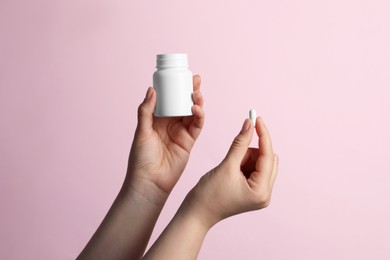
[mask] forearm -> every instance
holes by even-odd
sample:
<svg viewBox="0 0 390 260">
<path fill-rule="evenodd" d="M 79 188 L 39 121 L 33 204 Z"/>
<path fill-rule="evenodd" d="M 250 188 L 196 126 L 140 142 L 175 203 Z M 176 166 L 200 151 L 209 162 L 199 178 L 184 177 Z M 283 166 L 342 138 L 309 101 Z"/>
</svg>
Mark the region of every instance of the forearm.
<svg viewBox="0 0 390 260">
<path fill-rule="evenodd" d="M 196 259 L 206 235 L 211 226 L 205 224 L 194 214 L 193 214 L 182 205 L 174 217 L 160 236 L 146 254 L 143 259 L 147 260 L 160 259 L 181 260 Z"/>
<path fill-rule="evenodd" d="M 155 194 L 155 198 L 159 197 L 159 200 L 155 200 L 150 197 L 145 197 L 143 191 L 151 193 L 157 193 L 146 187 L 142 187 L 141 191 L 127 188 L 123 188 L 117 197 L 103 221 L 89 242 L 79 256 L 78 259 L 140 259 L 144 253 L 146 247 L 158 217 L 166 200 L 167 196 L 160 194 Z"/>
</svg>

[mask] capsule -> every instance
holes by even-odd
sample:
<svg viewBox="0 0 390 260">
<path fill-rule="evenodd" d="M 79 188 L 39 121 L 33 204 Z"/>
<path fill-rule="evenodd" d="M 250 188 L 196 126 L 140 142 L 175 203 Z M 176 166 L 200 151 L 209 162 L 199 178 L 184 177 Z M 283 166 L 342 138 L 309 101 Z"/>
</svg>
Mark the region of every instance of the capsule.
<svg viewBox="0 0 390 260">
<path fill-rule="evenodd" d="M 257 119 L 256 110 L 254 109 L 250 109 L 249 114 L 249 118 L 252 122 L 254 127 L 256 127 L 256 117 Z"/>
</svg>

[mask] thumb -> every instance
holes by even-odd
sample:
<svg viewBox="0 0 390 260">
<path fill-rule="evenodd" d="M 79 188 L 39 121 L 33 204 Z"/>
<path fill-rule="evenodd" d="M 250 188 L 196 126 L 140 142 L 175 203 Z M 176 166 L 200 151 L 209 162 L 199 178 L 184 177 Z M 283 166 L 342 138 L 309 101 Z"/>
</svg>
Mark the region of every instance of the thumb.
<svg viewBox="0 0 390 260">
<path fill-rule="evenodd" d="M 231 146 L 225 159 L 226 160 L 231 161 L 240 165 L 245 156 L 248 149 L 248 147 L 252 139 L 254 129 L 252 123 L 250 119 L 246 119 L 243 124 L 242 128 L 240 132 L 235 138 Z"/>
<path fill-rule="evenodd" d="M 138 108 L 138 127 L 137 125 L 138 130 L 142 132 L 145 131 L 152 129 L 153 125 L 153 114 L 156 102 L 156 98 L 155 91 L 153 87 L 149 87 L 146 94 L 145 98 Z"/>
</svg>

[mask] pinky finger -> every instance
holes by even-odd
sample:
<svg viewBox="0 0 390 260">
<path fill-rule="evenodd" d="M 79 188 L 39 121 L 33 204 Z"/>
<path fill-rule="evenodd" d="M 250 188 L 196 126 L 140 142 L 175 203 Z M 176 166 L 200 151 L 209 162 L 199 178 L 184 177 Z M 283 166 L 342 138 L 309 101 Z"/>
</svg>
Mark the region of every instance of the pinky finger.
<svg viewBox="0 0 390 260">
<path fill-rule="evenodd" d="M 188 131 L 191 136 L 193 139 L 197 139 L 203 127 L 205 119 L 205 114 L 202 108 L 198 105 L 194 105 L 192 108 L 192 110 L 194 118 L 190 125 L 189 126 Z"/>
</svg>

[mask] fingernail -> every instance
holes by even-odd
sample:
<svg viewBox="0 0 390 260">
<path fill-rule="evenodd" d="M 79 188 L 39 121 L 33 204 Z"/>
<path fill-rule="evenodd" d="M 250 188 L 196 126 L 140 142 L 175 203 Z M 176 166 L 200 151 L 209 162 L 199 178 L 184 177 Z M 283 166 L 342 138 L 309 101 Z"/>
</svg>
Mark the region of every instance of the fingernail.
<svg viewBox="0 0 390 260">
<path fill-rule="evenodd" d="M 151 97 L 153 92 L 153 88 L 151 87 L 149 87 L 146 94 L 145 101 L 148 101 Z"/>
<path fill-rule="evenodd" d="M 246 119 L 243 124 L 241 131 L 241 133 L 244 133 L 248 131 L 251 126 L 251 124 L 250 120 L 248 120 Z"/>
</svg>

